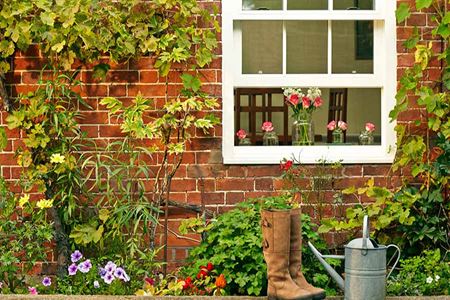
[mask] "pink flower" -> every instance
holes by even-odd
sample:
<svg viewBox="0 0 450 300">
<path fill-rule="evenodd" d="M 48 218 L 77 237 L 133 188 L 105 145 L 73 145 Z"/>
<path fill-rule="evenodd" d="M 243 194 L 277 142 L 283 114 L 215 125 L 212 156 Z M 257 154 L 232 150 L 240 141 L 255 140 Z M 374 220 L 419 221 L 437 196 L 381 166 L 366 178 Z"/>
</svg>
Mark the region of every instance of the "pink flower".
<svg viewBox="0 0 450 300">
<path fill-rule="evenodd" d="M 365 130 L 368 132 L 373 132 L 375 129 L 375 125 L 372 123 L 369 122 L 365 124 Z"/>
<path fill-rule="evenodd" d="M 331 131 L 334 131 L 336 128 L 336 121 L 332 120 L 334 121 L 332 121 L 327 125 L 327 129 Z"/>
<path fill-rule="evenodd" d="M 313 106 L 317 108 L 323 105 L 323 101 L 322 98 L 318 97 L 314 100 Z"/>
<path fill-rule="evenodd" d="M 339 121 L 338 124 L 338 128 L 342 130 L 343 131 L 347 130 L 348 126 L 346 122 L 342 121 Z"/>
<path fill-rule="evenodd" d="M 262 130 L 265 132 L 272 132 L 274 129 L 272 122 L 264 122 L 262 125 Z"/>
<path fill-rule="evenodd" d="M 34 295 L 38 295 L 38 292 L 36 288 L 34 287 L 28 287 L 29 294 Z"/>
<path fill-rule="evenodd" d="M 289 96 L 288 101 L 290 103 L 295 106 L 299 103 L 299 96 L 297 94 L 293 94 Z"/>
<path fill-rule="evenodd" d="M 247 134 L 245 130 L 244 129 L 240 129 L 236 134 L 239 139 L 243 139 L 246 138 Z"/>
<path fill-rule="evenodd" d="M 303 96 L 302 101 L 303 108 L 307 109 L 308 108 L 311 106 L 311 101 L 308 97 L 304 97 Z"/>
</svg>

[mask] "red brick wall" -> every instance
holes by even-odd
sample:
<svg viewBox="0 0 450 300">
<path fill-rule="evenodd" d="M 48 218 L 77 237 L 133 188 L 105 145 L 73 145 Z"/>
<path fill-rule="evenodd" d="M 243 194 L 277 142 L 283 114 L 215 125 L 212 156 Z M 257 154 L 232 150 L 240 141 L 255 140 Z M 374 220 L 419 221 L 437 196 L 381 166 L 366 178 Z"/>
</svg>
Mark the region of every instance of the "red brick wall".
<svg viewBox="0 0 450 300">
<path fill-rule="evenodd" d="M 219 127 L 212 131 L 212 137 L 197 133 L 188 147 L 183 164 L 173 182 L 172 199 L 186 203 L 200 204 L 203 200 L 207 208 L 219 213 L 227 210 L 246 198 L 274 194 L 282 188 L 282 181 L 276 177 L 280 176 L 279 166 L 227 166 L 222 164 L 221 145 L 221 128 Z M 92 79 L 92 66 L 84 66 L 79 77 L 85 83 L 81 90 L 81 94 L 94 109 L 81 111 L 83 117 L 80 121 L 82 129 L 87 132 L 89 137 L 99 141 L 120 138 L 121 136 L 119 127 L 114 120 L 108 117 L 108 111 L 98 103 L 104 96 L 113 96 L 127 102 L 140 92 L 145 96 L 155 99 L 156 106 L 164 101 L 164 80 L 153 67 L 154 60 L 150 58 L 143 58 L 118 65 L 113 65 L 106 82 L 98 83 Z M 6 76 L 12 96 L 34 89 L 44 62 L 37 48 L 33 46 L 28 52 L 17 54 L 13 61 L 13 71 Z M 376 183 L 391 186 L 400 183 L 400 176 L 407 176 L 407 170 L 386 178 L 390 165 L 345 165 L 338 175 L 338 179 L 334 185 L 337 190 L 352 185 L 362 185 L 371 177 L 375 177 Z M 413 13 L 411 18 L 404 24 L 399 25 L 397 30 L 398 40 L 397 49 L 391 49 L 398 52 L 398 73 L 400 77 L 405 68 L 414 64 L 414 56 L 403 47 L 402 43 L 411 33 L 414 26 L 418 26 L 424 39 L 431 39 L 430 31 L 433 24 L 430 13 Z M 18 178 L 21 170 L 15 165 L 14 153 L 21 144 L 21 134 L 17 131 L 7 131 L 9 139 L 7 149 L 0 155 L 0 165 L 1 173 L 6 179 L 13 180 Z M 207 92 L 221 98 L 221 58 L 219 57 L 208 67 L 201 71 Z M 169 235 L 169 259 L 173 262 L 182 260 L 186 256 L 187 250 L 194 243 Z M 412 121 L 422 118 L 422 112 L 413 103 L 409 110 L 401 114 L 399 121 L 408 125 L 412 131 L 423 130 L 423 126 L 415 127 Z M 180 220 L 194 214 L 172 208 L 170 227 L 176 231 Z M 440 64 L 433 60 L 432 67 L 427 72 L 427 78 L 434 81 L 439 77 Z M 332 190 L 327 193 L 328 199 L 324 212 L 329 217 L 337 213 L 336 208 L 331 204 Z M 179 79 L 176 72 L 170 72 L 169 81 L 179 87 Z M 6 112 L 1 112 L 0 124 L 5 124 Z M 330 243 L 339 242 L 331 235 L 327 238 Z M 176 88 L 171 88 L 170 93 L 174 95 Z M 440 47 L 437 40 L 433 47 Z M 355 200 L 346 199 L 349 204 Z"/>
</svg>

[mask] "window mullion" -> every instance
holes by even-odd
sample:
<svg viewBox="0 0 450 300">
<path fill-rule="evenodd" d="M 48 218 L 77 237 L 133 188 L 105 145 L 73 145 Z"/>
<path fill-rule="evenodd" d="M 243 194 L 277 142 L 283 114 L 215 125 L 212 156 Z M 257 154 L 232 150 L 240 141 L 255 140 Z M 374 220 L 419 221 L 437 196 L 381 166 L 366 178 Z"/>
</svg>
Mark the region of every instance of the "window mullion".
<svg viewBox="0 0 450 300">
<path fill-rule="evenodd" d="M 327 59 L 328 67 L 328 71 L 327 71 L 329 75 L 332 73 L 332 21 L 330 20 L 328 20 L 328 43 L 327 41 L 328 47 Z"/>
<path fill-rule="evenodd" d="M 282 41 L 283 45 L 282 46 L 283 64 L 282 71 L 283 73 L 281 74 L 286 74 L 287 72 L 287 40 L 286 25 L 286 21 L 283 21 L 283 30 L 282 35 L 283 33 Z"/>
<path fill-rule="evenodd" d="M 329 11 L 333 11 L 334 7 L 333 9 L 333 0 L 328 0 L 328 9 Z"/>
</svg>

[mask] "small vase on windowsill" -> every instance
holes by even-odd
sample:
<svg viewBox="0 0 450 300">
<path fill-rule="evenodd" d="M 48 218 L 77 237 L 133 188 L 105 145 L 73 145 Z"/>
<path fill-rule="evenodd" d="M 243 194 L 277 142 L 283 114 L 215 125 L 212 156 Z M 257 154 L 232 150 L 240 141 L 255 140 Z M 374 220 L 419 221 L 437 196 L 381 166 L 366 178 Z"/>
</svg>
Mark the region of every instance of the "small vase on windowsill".
<svg viewBox="0 0 450 300">
<path fill-rule="evenodd" d="M 374 143 L 374 138 L 372 132 L 364 131 L 363 130 L 359 136 L 359 144 L 362 145 L 373 145 Z"/>
<path fill-rule="evenodd" d="M 261 128 L 264 133 L 263 136 L 263 145 L 266 146 L 278 146 L 279 144 L 279 140 L 278 135 L 277 135 L 273 126 L 272 122 L 267 121 L 263 123 Z"/>
<path fill-rule="evenodd" d="M 344 131 L 338 128 L 332 132 L 332 143 L 335 144 L 343 144 L 344 142 Z"/>
<path fill-rule="evenodd" d="M 263 145 L 266 146 L 278 146 L 279 144 L 279 140 L 278 136 L 275 132 L 271 131 L 273 132 L 265 132 L 263 136 Z"/>
<path fill-rule="evenodd" d="M 243 129 L 241 129 L 236 132 L 236 136 L 238 137 L 238 145 L 241 146 L 248 146 L 252 145 L 250 138 L 247 138 L 247 132 Z"/>
<path fill-rule="evenodd" d="M 239 146 L 251 146 L 252 144 L 250 138 L 241 138 L 243 139 L 239 139 Z"/>
<path fill-rule="evenodd" d="M 373 123 L 369 122 L 368 121 L 365 125 L 365 130 L 363 131 L 361 131 L 361 133 L 359 137 L 359 144 L 362 145 L 373 145 L 374 143 L 374 138 L 373 133 L 375 130 L 375 126 Z"/>
</svg>

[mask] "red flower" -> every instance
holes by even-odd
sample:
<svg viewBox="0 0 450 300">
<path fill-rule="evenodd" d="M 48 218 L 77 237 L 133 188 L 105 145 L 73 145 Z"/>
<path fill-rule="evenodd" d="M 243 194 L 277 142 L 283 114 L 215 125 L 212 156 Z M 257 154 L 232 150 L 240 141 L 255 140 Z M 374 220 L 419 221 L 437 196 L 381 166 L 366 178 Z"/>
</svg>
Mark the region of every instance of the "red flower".
<svg viewBox="0 0 450 300">
<path fill-rule="evenodd" d="M 287 160 L 284 164 L 283 161 L 280 165 L 280 170 L 285 171 L 289 171 L 293 165 L 293 161 L 289 160 Z"/>
<path fill-rule="evenodd" d="M 153 286 L 155 282 L 154 279 L 150 278 L 146 277 L 148 278 L 145 278 L 145 282 L 152 286 Z"/>
<path fill-rule="evenodd" d="M 214 265 L 210 262 L 208 262 L 206 269 L 210 272 L 214 269 Z"/>
<path fill-rule="evenodd" d="M 203 269 L 197 274 L 197 279 L 205 279 L 208 275 L 208 274 L 207 270 Z"/>
<path fill-rule="evenodd" d="M 183 288 L 183 290 L 185 290 L 193 287 L 192 281 L 191 277 L 187 277 L 184 281 Z"/>
</svg>

